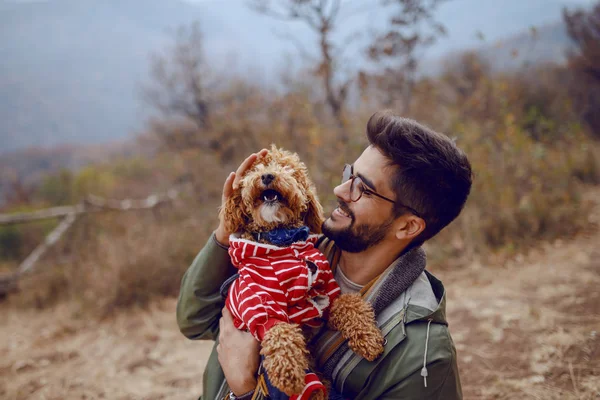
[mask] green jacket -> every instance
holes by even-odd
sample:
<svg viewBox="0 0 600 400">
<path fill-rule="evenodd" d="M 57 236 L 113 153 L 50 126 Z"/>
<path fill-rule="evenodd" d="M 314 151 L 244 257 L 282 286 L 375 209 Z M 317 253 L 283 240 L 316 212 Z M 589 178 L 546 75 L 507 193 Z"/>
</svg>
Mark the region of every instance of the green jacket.
<svg viewBox="0 0 600 400">
<path fill-rule="evenodd" d="M 369 362 L 348 351 L 337 366 L 332 376 L 333 385 L 345 398 L 360 399 L 434 399 L 447 400 L 462 399 L 455 348 L 448 330 L 445 314 L 445 291 L 442 283 L 432 275 L 426 272 L 439 306 L 435 311 L 413 304 L 418 302 L 405 295 L 389 304 L 376 318 L 386 338 L 384 354 L 374 361 Z M 190 339 L 217 340 L 219 320 L 224 303 L 219 292 L 220 285 L 236 271 L 230 262 L 227 250 L 216 241 L 213 235 L 197 256 L 183 278 L 177 308 L 177 319 L 181 332 Z M 217 356 L 216 342 L 204 372 L 202 400 L 221 400 L 229 391 Z M 324 355 L 329 344 L 333 342 L 337 333 L 325 329 L 317 339 L 314 349 L 317 360 Z M 333 245 L 322 247 L 327 257 L 331 256 Z M 427 379 L 422 376 L 425 359 Z"/>
</svg>

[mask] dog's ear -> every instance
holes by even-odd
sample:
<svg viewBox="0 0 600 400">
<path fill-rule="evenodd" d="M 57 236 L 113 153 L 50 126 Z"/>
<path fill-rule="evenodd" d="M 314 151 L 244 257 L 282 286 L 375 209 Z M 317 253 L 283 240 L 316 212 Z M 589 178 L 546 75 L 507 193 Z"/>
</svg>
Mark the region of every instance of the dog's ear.
<svg viewBox="0 0 600 400">
<path fill-rule="evenodd" d="M 309 229 L 311 233 L 321 234 L 321 227 L 324 220 L 323 209 L 317 198 L 315 188 L 311 185 L 307 192 L 307 196 L 309 200 L 304 220 L 306 225 Z"/>
<path fill-rule="evenodd" d="M 219 210 L 219 217 L 221 221 L 223 221 L 225 228 L 227 232 L 234 233 L 240 231 L 246 225 L 248 216 L 245 212 L 241 194 L 241 187 L 238 187 Z"/>
</svg>

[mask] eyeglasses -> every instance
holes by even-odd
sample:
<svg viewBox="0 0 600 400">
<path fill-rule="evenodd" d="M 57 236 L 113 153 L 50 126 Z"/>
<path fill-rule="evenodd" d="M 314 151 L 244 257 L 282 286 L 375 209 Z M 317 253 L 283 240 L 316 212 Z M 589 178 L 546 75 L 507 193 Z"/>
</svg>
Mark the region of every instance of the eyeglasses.
<svg viewBox="0 0 600 400">
<path fill-rule="evenodd" d="M 349 180 L 351 180 L 350 191 L 350 200 L 353 202 L 357 202 L 362 196 L 365 192 L 368 195 L 372 195 L 387 201 L 395 205 L 398 205 L 409 210 L 410 212 L 419 217 L 422 218 L 418 212 L 412 208 L 382 195 L 366 187 L 366 186 L 360 177 L 353 175 L 353 166 L 346 163 L 343 170 L 342 179 L 342 184 L 346 183 Z"/>
</svg>

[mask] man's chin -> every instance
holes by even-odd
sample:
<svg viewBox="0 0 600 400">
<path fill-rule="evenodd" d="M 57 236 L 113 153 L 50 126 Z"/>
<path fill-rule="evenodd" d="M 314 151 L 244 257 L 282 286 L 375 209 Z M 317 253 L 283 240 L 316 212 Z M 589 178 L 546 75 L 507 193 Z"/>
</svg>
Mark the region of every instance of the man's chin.
<svg viewBox="0 0 600 400">
<path fill-rule="evenodd" d="M 329 237 L 326 233 L 327 232 L 334 234 L 337 232 L 340 232 L 345 230 L 348 229 L 348 228 L 350 224 L 343 224 L 343 221 L 340 221 L 333 216 L 331 216 L 325 220 L 322 225 L 322 230 L 325 235 Z"/>
<path fill-rule="evenodd" d="M 330 217 L 322 224 L 322 232 L 326 237 L 335 242 L 336 246 L 341 250 L 353 253 L 359 253 L 377 244 L 383 240 L 386 232 L 389 228 L 390 224 L 386 223 L 380 226 L 371 226 L 365 225 L 355 226 L 352 223 L 345 226 L 343 224 L 337 223 Z"/>
<path fill-rule="evenodd" d="M 321 227 L 322 233 L 327 237 L 333 240 L 332 236 L 335 236 L 335 228 L 331 225 L 335 225 L 335 221 L 331 218 L 333 217 L 328 217 L 323 223 Z"/>
<path fill-rule="evenodd" d="M 354 235 L 351 234 L 349 225 L 344 226 L 338 222 L 336 225 L 336 221 L 330 217 L 322 225 L 322 233 L 329 239 L 333 241 L 343 250 L 352 251 L 352 248 L 355 241 Z M 346 243 L 348 238 L 350 238 L 350 245 L 346 247 Z"/>
</svg>

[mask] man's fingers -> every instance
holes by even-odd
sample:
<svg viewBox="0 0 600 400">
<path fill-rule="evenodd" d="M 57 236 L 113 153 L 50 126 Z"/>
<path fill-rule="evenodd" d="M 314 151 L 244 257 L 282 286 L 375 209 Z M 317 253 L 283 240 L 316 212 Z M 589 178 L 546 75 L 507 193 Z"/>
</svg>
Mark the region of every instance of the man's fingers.
<svg viewBox="0 0 600 400">
<path fill-rule="evenodd" d="M 235 177 L 232 185 L 233 189 L 237 189 L 242 178 L 245 172 L 250 168 L 257 158 L 264 157 L 268 153 L 268 149 L 261 149 L 258 153 L 254 153 L 247 157 L 240 165 L 235 173 Z"/>
<path fill-rule="evenodd" d="M 220 319 L 219 318 L 219 323 L 220 335 L 228 335 L 234 328 L 233 319 L 229 311 L 225 306 L 222 310 L 222 315 Z"/>
<path fill-rule="evenodd" d="M 237 170 L 235 174 L 235 178 L 233 182 L 233 189 L 237 189 L 239 185 L 239 183 L 241 179 L 244 174 L 254 162 L 257 158 L 257 154 L 253 153 L 244 160 L 240 165 Z"/>
<path fill-rule="evenodd" d="M 223 200 L 224 200 L 231 196 L 233 192 L 233 188 L 232 185 L 236 175 L 235 172 L 231 172 L 226 179 L 223 188 Z"/>
<path fill-rule="evenodd" d="M 224 307 L 222 311 L 222 319 L 225 319 L 225 322 L 232 321 L 233 319 L 231 314 L 229 310 L 225 307 Z"/>
</svg>

